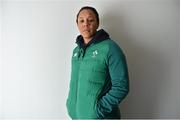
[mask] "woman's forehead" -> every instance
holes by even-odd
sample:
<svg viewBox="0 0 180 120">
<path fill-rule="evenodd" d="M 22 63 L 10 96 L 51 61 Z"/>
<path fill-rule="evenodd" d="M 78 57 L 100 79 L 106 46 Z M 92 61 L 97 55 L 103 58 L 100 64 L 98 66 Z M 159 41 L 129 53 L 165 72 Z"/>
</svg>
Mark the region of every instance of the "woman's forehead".
<svg viewBox="0 0 180 120">
<path fill-rule="evenodd" d="M 90 16 L 95 17 L 95 15 L 92 10 L 86 9 L 82 10 L 79 14 L 79 18 L 85 16 Z"/>
</svg>

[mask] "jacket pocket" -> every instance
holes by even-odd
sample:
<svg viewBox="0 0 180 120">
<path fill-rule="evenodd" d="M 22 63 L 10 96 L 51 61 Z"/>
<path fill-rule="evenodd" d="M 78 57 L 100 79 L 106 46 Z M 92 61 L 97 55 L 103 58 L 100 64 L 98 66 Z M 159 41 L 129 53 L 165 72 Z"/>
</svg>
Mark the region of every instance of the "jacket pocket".
<svg viewBox="0 0 180 120">
<path fill-rule="evenodd" d="M 96 107 L 96 112 L 97 116 L 99 119 L 103 119 L 103 117 L 104 119 L 103 114 L 100 110 L 100 105 L 98 104 L 98 100 L 96 103 L 95 109 Z"/>
<path fill-rule="evenodd" d="M 96 109 L 97 115 L 99 119 L 121 119 L 121 116 L 120 111 L 118 106 L 114 106 L 110 112 L 108 109 L 108 111 L 105 109 L 101 107 L 101 106 L 97 101 L 96 105 Z"/>
</svg>

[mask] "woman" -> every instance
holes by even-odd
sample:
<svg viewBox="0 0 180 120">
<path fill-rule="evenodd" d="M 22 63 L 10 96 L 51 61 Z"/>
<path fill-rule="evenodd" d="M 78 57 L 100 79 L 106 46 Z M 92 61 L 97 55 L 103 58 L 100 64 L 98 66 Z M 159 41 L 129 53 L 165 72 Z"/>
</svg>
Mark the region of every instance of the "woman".
<svg viewBox="0 0 180 120">
<path fill-rule="evenodd" d="M 69 116 L 73 119 L 120 119 L 120 112 L 118 106 L 128 93 L 129 89 L 128 74 L 125 56 L 120 48 L 114 41 L 110 39 L 108 33 L 101 29 L 97 31 L 99 24 L 99 16 L 95 8 L 87 6 L 81 8 L 77 15 L 77 19 L 76 20 L 77 24 L 80 34 L 76 39 L 77 47 L 73 50 L 72 61 L 71 79 L 70 84 L 70 88 L 68 98 L 66 104 Z"/>
</svg>

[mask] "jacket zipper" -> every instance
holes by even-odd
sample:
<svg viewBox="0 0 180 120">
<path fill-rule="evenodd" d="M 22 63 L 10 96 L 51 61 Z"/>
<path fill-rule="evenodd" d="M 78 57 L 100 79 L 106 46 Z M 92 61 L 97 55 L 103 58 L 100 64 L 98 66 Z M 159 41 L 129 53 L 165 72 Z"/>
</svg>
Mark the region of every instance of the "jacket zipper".
<svg viewBox="0 0 180 120">
<path fill-rule="evenodd" d="M 81 63 L 82 63 L 85 52 L 81 47 L 80 50 L 78 52 L 78 57 L 79 67 L 78 65 L 79 69 L 78 74 L 77 84 L 76 97 L 76 101 L 75 99 L 76 103 L 76 112 L 77 110 L 77 102 L 78 92 L 78 88 L 79 84 L 78 86 L 79 82 L 80 74 L 79 75 L 80 71 Z"/>
</svg>

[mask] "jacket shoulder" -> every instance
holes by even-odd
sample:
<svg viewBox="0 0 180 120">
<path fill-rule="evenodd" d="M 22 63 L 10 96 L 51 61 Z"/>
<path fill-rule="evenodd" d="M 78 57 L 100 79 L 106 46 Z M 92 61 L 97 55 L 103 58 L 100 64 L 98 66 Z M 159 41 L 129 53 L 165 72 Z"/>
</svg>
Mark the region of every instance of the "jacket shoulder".
<svg viewBox="0 0 180 120">
<path fill-rule="evenodd" d="M 118 45 L 114 40 L 110 40 L 108 41 L 109 49 L 109 53 L 117 53 L 121 55 L 123 55 L 124 54 L 122 49 L 121 49 L 120 45 Z"/>
<path fill-rule="evenodd" d="M 78 51 L 79 50 L 79 46 L 77 46 L 73 49 L 73 53 Z"/>
</svg>

